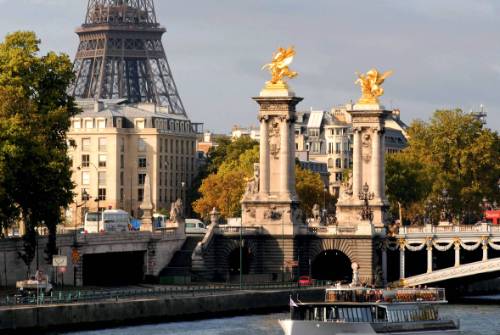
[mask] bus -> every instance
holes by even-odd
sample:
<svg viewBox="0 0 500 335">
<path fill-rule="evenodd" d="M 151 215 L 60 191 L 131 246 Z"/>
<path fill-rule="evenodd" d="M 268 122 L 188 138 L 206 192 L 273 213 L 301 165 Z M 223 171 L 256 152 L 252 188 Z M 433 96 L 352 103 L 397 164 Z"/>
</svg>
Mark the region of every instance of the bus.
<svg viewBox="0 0 500 335">
<path fill-rule="evenodd" d="M 125 211 L 121 210 L 106 210 L 102 212 L 90 212 L 86 213 L 85 217 L 84 226 L 84 232 L 87 233 L 112 232 L 122 232 L 129 231 L 131 223 L 129 214 Z"/>
<path fill-rule="evenodd" d="M 166 215 L 161 214 L 157 213 L 154 213 L 153 216 L 153 225 L 155 229 L 159 229 L 166 228 L 168 219 Z"/>
</svg>

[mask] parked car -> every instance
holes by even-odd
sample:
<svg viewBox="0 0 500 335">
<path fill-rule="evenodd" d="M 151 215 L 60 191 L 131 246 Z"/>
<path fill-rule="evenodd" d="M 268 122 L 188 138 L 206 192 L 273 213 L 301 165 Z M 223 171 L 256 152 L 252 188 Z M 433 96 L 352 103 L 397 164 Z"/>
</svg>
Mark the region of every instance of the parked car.
<svg viewBox="0 0 500 335">
<path fill-rule="evenodd" d="M 186 219 L 185 222 L 185 230 L 186 234 L 206 234 L 208 230 L 205 224 L 201 220 L 197 219 Z"/>
<path fill-rule="evenodd" d="M 298 281 L 298 285 L 302 287 L 305 286 L 311 286 L 313 285 L 313 281 L 311 277 L 307 276 L 301 276 Z"/>
</svg>

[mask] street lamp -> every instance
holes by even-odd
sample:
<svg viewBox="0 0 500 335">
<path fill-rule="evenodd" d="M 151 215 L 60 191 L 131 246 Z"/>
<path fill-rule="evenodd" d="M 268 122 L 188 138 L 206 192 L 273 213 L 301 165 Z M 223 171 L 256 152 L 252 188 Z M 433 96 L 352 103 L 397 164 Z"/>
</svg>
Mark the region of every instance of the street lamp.
<svg viewBox="0 0 500 335">
<path fill-rule="evenodd" d="M 326 195 L 328 191 L 328 188 L 325 186 L 323 190 L 323 219 L 325 223 L 326 221 L 326 215 L 327 211 L 326 206 Z"/>
<path fill-rule="evenodd" d="M 183 207 L 183 211 L 184 213 L 182 213 L 185 218 L 185 211 L 186 204 L 185 193 L 185 189 L 186 183 L 183 181 L 181 181 L 181 197 L 184 205 Z"/>
<path fill-rule="evenodd" d="M 363 186 L 361 193 L 360 191 L 359 194 L 359 199 L 363 201 L 363 207 L 361 211 L 361 214 L 362 220 L 369 220 L 371 224 L 373 220 L 373 212 L 369 204 L 369 201 L 373 200 L 375 196 L 373 192 L 371 194 L 369 191 L 369 187 L 367 183 Z"/>
<path fill-rule="evenodd" d="M 482 216 L 482 221 L 485 222 L 486 220 L 486 212 L 490 207 L 490 205 L 487 198 L 485 197 L 483 197 L 481 205 L 482 213 L 481 218 Z"/>
<path fill-rule="evenodd" d="M 441 194 L 438 198 L 439 202 L 440 200 L 442 210 L 441 211 L 441 220 L 444 221 L 446 220 L 451 221 L 450 204 L 452 197 L 450 197 L 447 189 L 443 189 Z"/>
</svg>

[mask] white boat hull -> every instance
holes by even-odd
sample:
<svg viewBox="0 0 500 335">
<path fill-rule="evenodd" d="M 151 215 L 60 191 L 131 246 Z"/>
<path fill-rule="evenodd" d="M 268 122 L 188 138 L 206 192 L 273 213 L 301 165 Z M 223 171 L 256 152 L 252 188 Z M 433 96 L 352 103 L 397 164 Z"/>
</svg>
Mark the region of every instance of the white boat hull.
<svg viewBox="0 0 500 335">
<path fill-rule="evenodd" d="M 319 322 L 315 321 L 282 320 L 278 320 L 283 330 L 285 335 L 352 335 L 356 334 L 361 335 L 361 334 L 365 335 L 378 334 L 376 332 L 370 323 L 364 323 L 360 322 L 356 323 Z M 398 334 L 411 335 L 421 334 L 430 335 L 452 335 L 461 334 L 460 330 L 432 330 L 416 330 L 414 331 L 410 330 L 403 333 L 395 332 L 391 333 L 385 332 L 383 333 L 387 335 L 400 335 Z"/>
</svg>

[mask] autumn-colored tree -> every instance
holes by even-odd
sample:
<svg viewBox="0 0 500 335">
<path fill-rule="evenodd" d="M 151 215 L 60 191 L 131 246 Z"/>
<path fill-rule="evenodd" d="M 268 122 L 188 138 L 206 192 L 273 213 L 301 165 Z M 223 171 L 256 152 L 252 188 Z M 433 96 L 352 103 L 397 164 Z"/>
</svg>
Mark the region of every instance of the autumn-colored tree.
<svg viewBox="0 0 500 335">
<path fill-rule="evenodd" d="M 313 172 L 313 171 L 301 168 L 297 163 L 295 168 L 296 176 L 296 189 L 300 202 L 300 207 L 306 216 L 307 217 L 312 217 L 312 209 L 315 204 L 320 205 L 323 209 L 323 201 L 327 207 L 332 203 L 333 198 L 329 194 L 324 192 L 324 184 L 319 173 Z"/>
<path fill-rule="evenodd" d="M 468 217 L 474 216 L 479 218 L 481 198 L 485 197 L 492 202 L 500 200 L 500 195 L 497 184 L 500 178 L 500 141 L 498 133 L 486 128 L 475 117 L 460 110 L 437 110 L 428 122 L 418 120 L 412 123 L 408 130 L 409 140 L 408 147 L 400 155 L 388 160 L 387 165 L 388 196 L 394 200 L 402 202 L 423 214 L 424 200 L 428 199 L 439 206 L 439 197 L 443 189 L 447 189 L 451 199 L 450 207 L 453 213 L 463 221 L 469 221 Z M 427 179 L 428 183 L 422 195 L 415 187 L 420 187 Z M 417 197 L 406 191 L 408 187 L 417 193 Z"/>
</svg>

